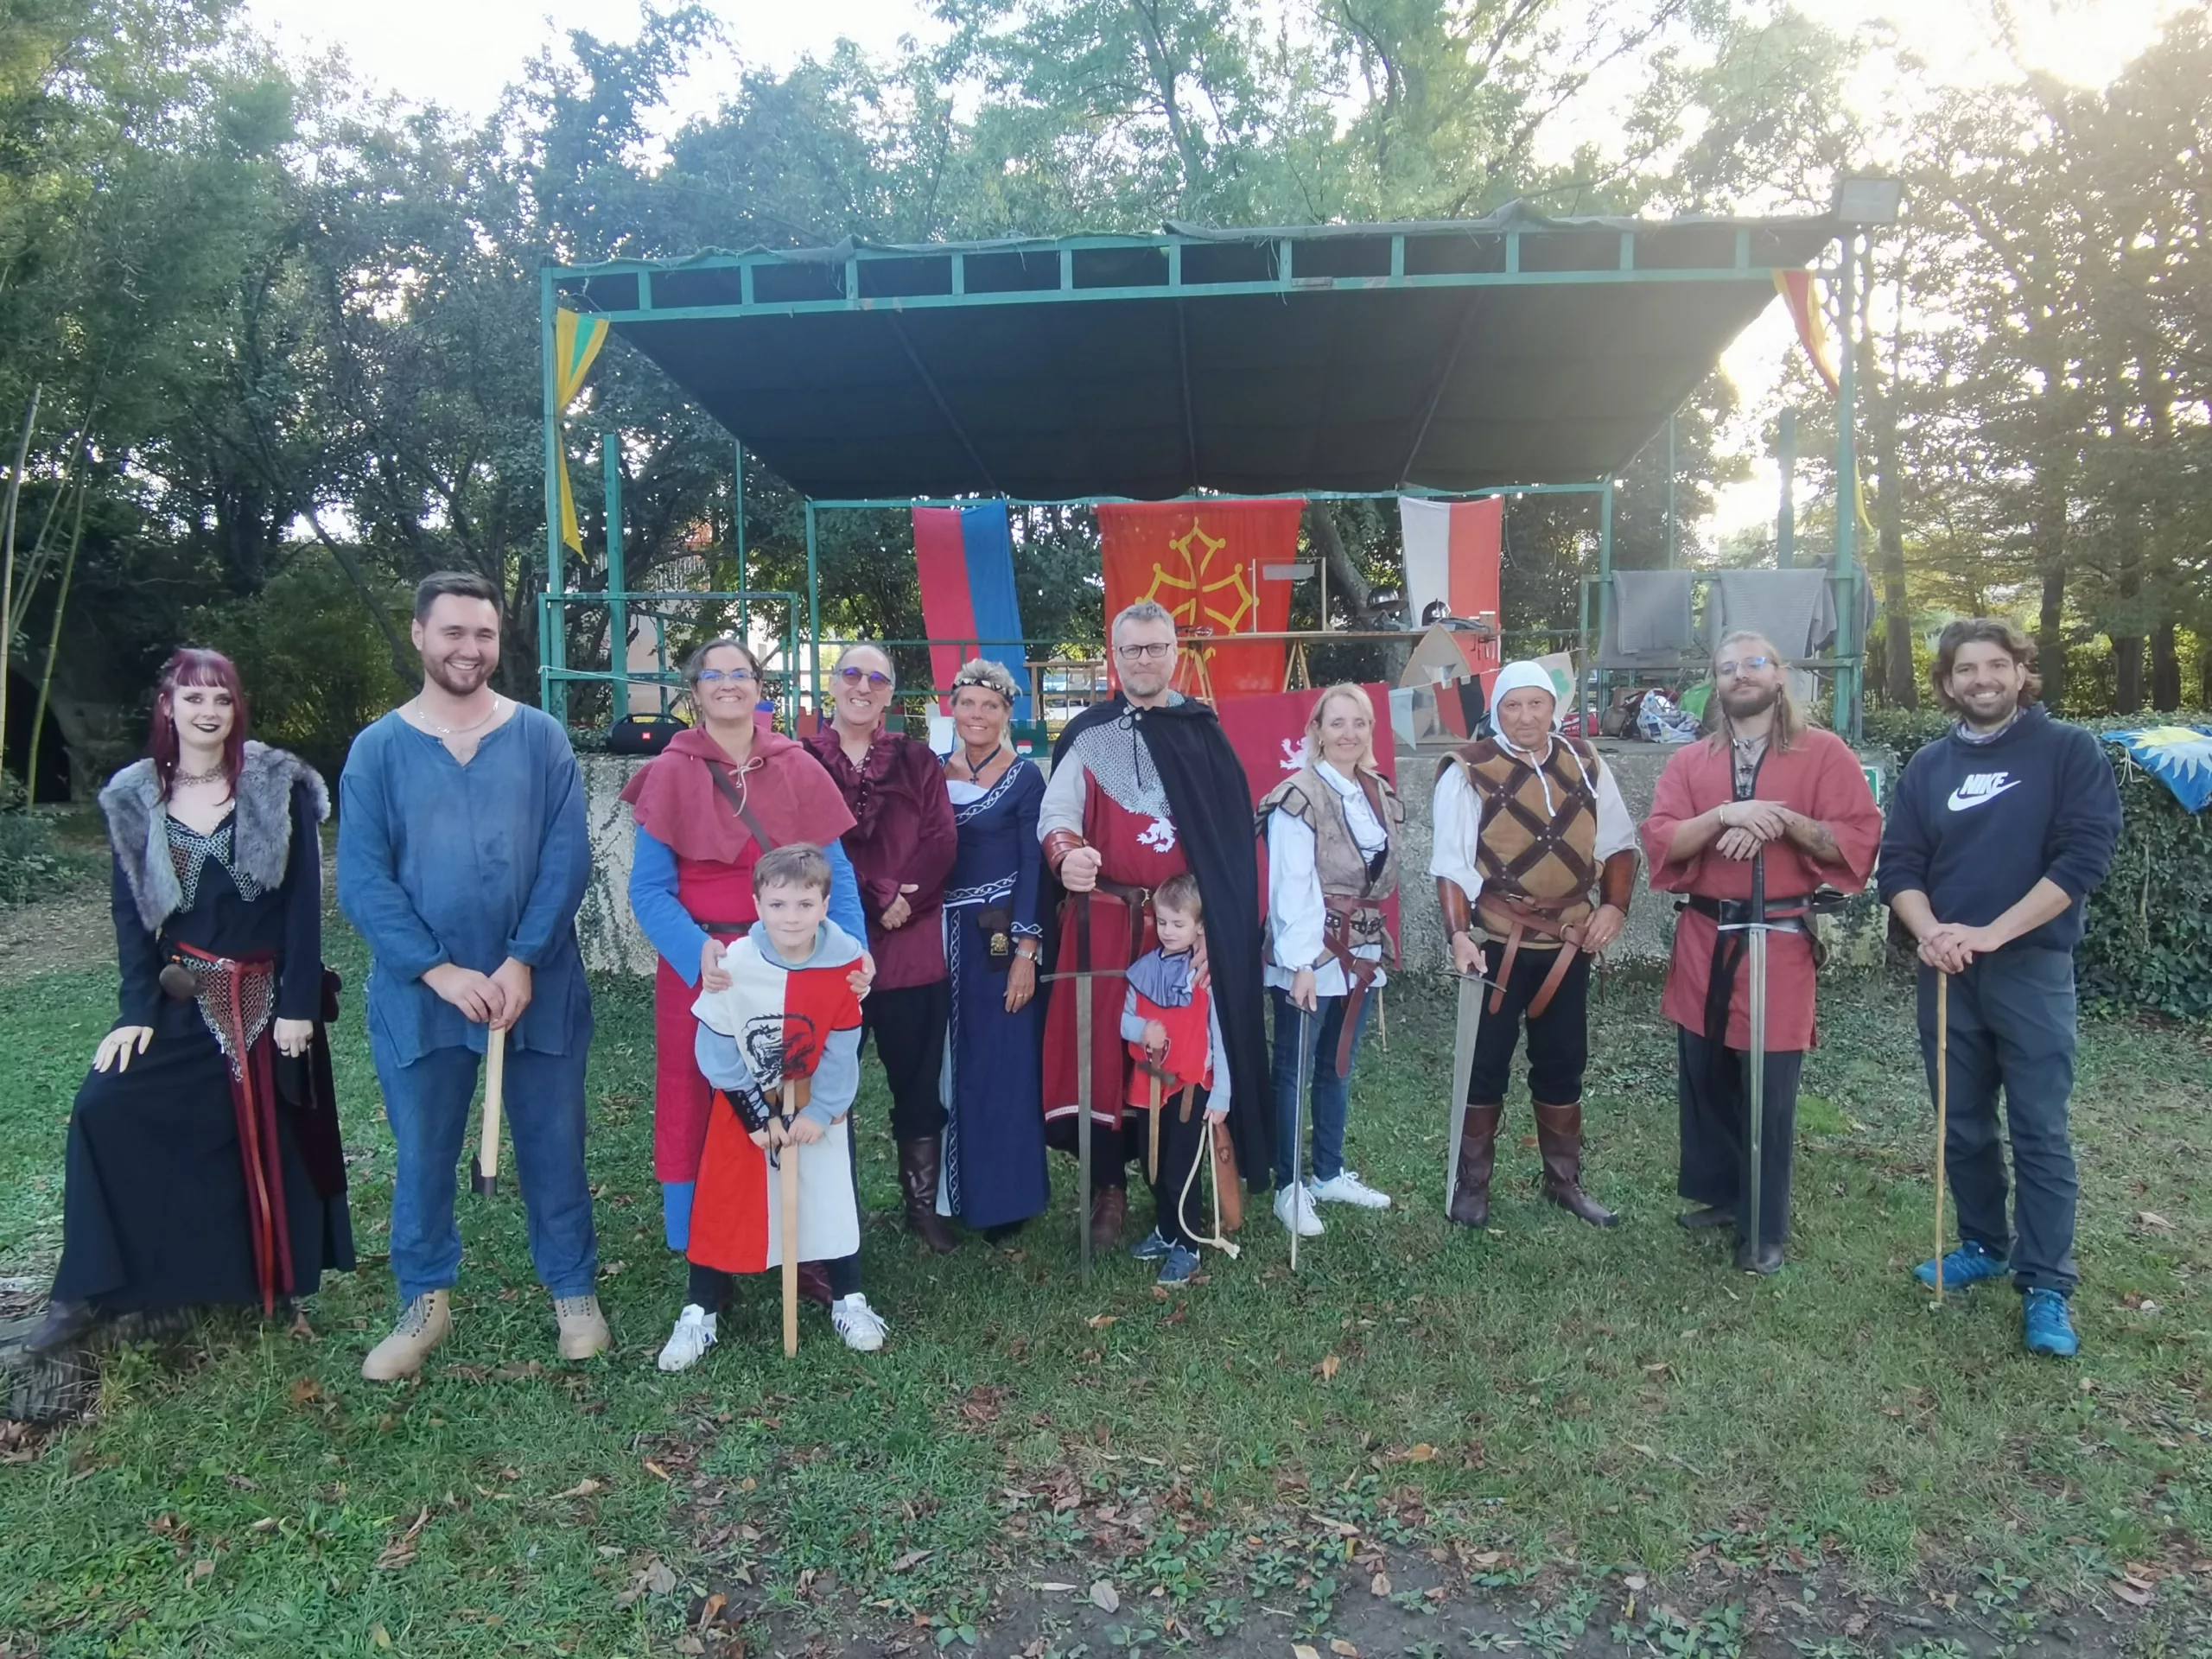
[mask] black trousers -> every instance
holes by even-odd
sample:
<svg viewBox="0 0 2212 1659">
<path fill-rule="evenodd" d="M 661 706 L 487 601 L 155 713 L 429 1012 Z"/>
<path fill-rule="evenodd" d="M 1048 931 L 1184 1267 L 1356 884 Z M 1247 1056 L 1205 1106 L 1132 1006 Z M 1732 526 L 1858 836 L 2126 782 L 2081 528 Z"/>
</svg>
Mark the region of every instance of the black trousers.
<svg viewBox="0 0 2212 1659">
<path fill-rule="evenodd" d="M 893 1138 L 900 1141 L 940 1135 L 947 1121 L 940 1088 L 950 1009 L 950 980 L 947 978 L 925 986 L 874 990 L 862 1005 L 865 1029 L 871 1034 L 887 1077 L 893 1101 L 891 1118 Z"/>
<path fill-rule="evenodd" d="M 1154 1201 L 1155 1226 L 1165 1239 L 1196 1249 L 1197 1238 L 1185 1224 L 1185 1211 L 1195 1221 L 1209 1215 L 1205 1173 L 1191 1178 L 1201 1157 L 1211 1153 L 1211 1132 L 1205 1116 L 1208 1092 L 1203 1086 L 1193 1091 L 1189 1121 L 1180 1118 L 1180 1093 L 1164 1096 L 1161 1107 L 1160 1153 L 1157 1176 L 1148 1175 Z M 1146 1164 L 1149 1153 L 1150 1110 L 1140 1108 L 1127 1114 L 1122 1135 L 1139 1164 Z M 1188 1182 L 1189 1204 L 1180 1202 Z"/>
<path fill-rule="evenodd" d="M 1696 1204 L 1735 1209 L 1739 1236 L 1749 1216 L 1749 1167 L 1747 1152 L 1749 1057 L 1746 1052 L 1717 1046 L 1703 1036 L 1678 1027 L 1678 1094 L 1680 1107 L 1681 1160 L 1678 1192 Z M 1770 1052 L 1764 1061 L 1760 1243 L 1779 1246 L 1788 1239 L 1796 1096 L 1804 1057 L 1802 1052 Z"/>
<path fill-rule="evenodd" d="M 1513 1058 L 1524 1025 L 1526 1028 L 1529 1090 L 1533 1101 L 1549 1106 L 1579 1103 L 1588 1057 L 1587 1001 L 1591 957 L 1579 950 L 1541 1018 L 1528 1019 L 1526 1011 L 1556 963 L 1556 951 L 1529 950 L 1525 940 L 1516 957 L 1502 1006 L 1491 1011 L 1488 988 L 1476 988 L 1485 999 L 1475 1047 L 1467 1100 L 1472 1105 L 1502 1105 L 1510 1081 Z M 1503 943 L 1485 940 L 1482 945 L 1484 976 L 1494 982 L 1505 950 Z"/>
</svg>

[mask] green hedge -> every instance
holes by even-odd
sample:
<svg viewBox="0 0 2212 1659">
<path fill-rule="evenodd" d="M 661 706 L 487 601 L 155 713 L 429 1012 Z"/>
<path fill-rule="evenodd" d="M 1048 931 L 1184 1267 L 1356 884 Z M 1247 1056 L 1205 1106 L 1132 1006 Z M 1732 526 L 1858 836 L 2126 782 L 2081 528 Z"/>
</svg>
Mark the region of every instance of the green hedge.
<svg viewBox="0 0 2212 1659">
<path fill-rule="evenodd" d="M 2212 1020 L 2212 809 L 2195 816 L 2186 811 L 2164 784 L 2130 763 L 2120 748 L 2105 747 L 2119 785 L 2126 824 L 2110 877 L 2089 903 L 2087 935 L 2077 958 L 2084 1002 L 2107 1010 L 2148 1010 L 2185 1020 Z M 1949 721 L 1935 711 L 1870 710 L 1866 718 L 1866 747 L 1890 751 L 1895 777 L 1916 747 L 1948 730 Z M 2105 716 L 2081 723 L 2099 734 L 2162 723 L 2212 726 L 2212 715 L 2186 710 L 2125 717 Z"/>
</svg>

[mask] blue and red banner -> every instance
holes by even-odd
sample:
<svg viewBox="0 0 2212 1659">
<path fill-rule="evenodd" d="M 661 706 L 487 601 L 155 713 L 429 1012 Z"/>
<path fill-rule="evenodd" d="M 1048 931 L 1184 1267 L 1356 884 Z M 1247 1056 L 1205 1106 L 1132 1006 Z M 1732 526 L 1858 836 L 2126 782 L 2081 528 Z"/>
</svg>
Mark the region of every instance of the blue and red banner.
<svg viewBox="0 0 2212 1659">
<path fill-rule="evenodd" d="M 969 508 L 913 508 L 914 537 L 925 626 L 931 640 L 951 642 L 931 646 L 932 677 L 938 686 L 948 685 L 964 662 L 978 655 L 1002 664 L 1024 689 L 1030 683 L 1023 647 L 1020 613 L 1014 573 L 1008 513 L 1003 501 Z M 1027 722 L 1033 716 L 1027 690 L 1017 700 L 1013 720 Z"/>
</svg>

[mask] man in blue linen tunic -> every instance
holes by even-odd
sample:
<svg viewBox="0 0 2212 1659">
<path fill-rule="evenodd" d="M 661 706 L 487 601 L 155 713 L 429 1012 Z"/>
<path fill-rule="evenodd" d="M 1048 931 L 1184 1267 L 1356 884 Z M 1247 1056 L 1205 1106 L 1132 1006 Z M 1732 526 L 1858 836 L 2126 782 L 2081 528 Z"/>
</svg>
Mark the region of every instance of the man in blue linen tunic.
<svg viewBox="0 0 2212 1659">
<path fill-rule="evenodd" d="M 342 779 L 338 861 L 340 903 L 373 953 L 366 1001 L 372 1053 L 397 1150 L 390 1251 L 404 1308 L 397 1328 L 365 1362 L 364 1375 L 380 1382 L 413 1375 L 451 1326 L 448 1302 L 463 1255 L 454 1214 L 455 1184 L 480 1061 L 493 1028 L 505 1031 L 505 1107 L 537 1272 L 553 1296 L 563 1357 L 584 1358 L 608 1345 L 595 1297 L 596 1249 L 585 1162 L 585 1065 L 594 1021 L 574 924 L 591 868 L 580 772 L 565 732 L 549 716 L 492 692 L 500 620 L 495 590 L 480 577 L 446 573 L 426 579 L 418 590 L 413 635 L 426 674 L 421 695 L 365 729 L 354 741 Z"/>
</svg>

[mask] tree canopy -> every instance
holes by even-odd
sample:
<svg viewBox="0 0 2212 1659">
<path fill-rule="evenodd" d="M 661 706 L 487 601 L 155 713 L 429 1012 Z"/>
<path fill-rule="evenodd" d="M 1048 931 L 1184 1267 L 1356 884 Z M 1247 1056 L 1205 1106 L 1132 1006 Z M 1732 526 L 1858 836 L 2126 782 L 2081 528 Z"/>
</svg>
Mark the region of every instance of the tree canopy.
<svg viewBox="0 0 2212 1659">
<path fill-rule="evenodd" d="M 15 696 L 58 668 L 79 702 L 130 698 L 159 654 L 188 633 L 245 640 L 284 615 L 312 620 L 257 656 L 283 708 L 370 707 L 405 674 L 404 588 L 432 568 L 481 570 L 508 596 L 507 689 L 531 694 L 544 543 L 537 272 L 545 264 L 743 247 L 1153 229 L 1170 217 L 1230 226 L 1472 216 L 1522 197 L 1550 212 L 1766 211 L 1819 207 L 1845 167 L 1891 168 L 1908 180 L 1907 219 L 1869 245 L 1859 272 L 1862 441 L 1879 601 L 1878 695 L 1910 702 L 1916 650 L 1946 614 L 2011 610 L 2038 632 L 2053 694 L 2078 709 L 2212 703 L 2206 432 L 2212 391 L 2212 288 L 2202 234 L 2212 86 L 2212 21 L 2185 8 L 2110 86 L 2090 89 L 2032 74 L 1950 85 L 1880 33 L 1839 37 L 1790 8 L 1745 0 L 943 0 L 944 42 L 879 60 L 848 43 L 783 73 L 745 67 L 712 111 L 669 130 L 668 93 L 722 26 L 696 6 L 651 11 L 630 40 L 576 31 L 524 69 L 492 115 L 469 122 L 276 57 L 232 0 L 0 0 L 0 424 L 29 432 L 5 612 Z M 731 572 L 732 446 L 647 363 L 616 346 L 595 370 L 575 427 L 620 433 L 629 574 Z M 1622 564 L 1662 562 L 1670 482 L 1690 562 L 1758 556 L 1699 533 L 1717 487 L 1745 474 L 1786 405 L 1802 415 L 1808 543 L 1833 533 L 1833 402 L 1800 363 L 1749 406 L 1718 376 L 1682 408 L 1671 477 L 1656 444 L 1624 478 L 1617 513 Z M 922 632 L 906 524 L 895 513 L 824 519 L 824 626 L 900 638 Z M 1528 498 L 1510 512 L 1508 627 L 1565 626 L 1596 544 L 1591 504 Z M 1020 523 L 1016 558 L 1031 632 L 1071 640 L 1096 632 L 1095 531 L 1084 514 L 1038 512 Z M 1344 506 L 1311 524 L 1346 607 L 1396 569 L 1392 515 Z M 754 585 L 803 584 L 798 500 L 757 467 L 744 481 Z M 597 453 L 571 452 L 593 586 L 605 557 Z M 605 654 L 604 621 L 579 625 L 570 660 Z M 64 601 L 70 639 L 95 639 L 97 653 L 51 650 Z"/>
</svg>

